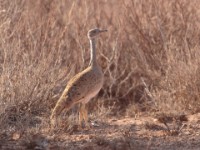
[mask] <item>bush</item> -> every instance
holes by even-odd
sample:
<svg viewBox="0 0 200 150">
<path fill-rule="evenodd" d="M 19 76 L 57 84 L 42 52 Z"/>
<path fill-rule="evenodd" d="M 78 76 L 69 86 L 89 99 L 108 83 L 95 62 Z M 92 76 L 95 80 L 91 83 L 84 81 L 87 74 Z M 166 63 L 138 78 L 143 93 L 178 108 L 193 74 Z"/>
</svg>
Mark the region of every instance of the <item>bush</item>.
<svg viewBox="0 0 200 150">
<path fill-rule="evenodd" d="M 23 0 L 5 1 L 1 0 L 0 11 L 0 73 L 1 77 L 0 84 L 0 113 L 1 119 L 0 123 L 2 127 L 9 127 L 6 125 L 12 125 L 21 127 L 25 125 L 32 125 L 38 116 L 45 118 L 49 117 L 51 111 L 68 81 L 71 77 L 86 67 L 89 62 L 89 43 L 86 35 L 88 30 L 94 27 L 108 28 L 109 32 L 99 38 L 97 46 L 98 48 L 98 60 L 104 71 L 105 77 L 105 83 L 97 98 L 99 101 L 91 101 L 90 105 L 91 109 L 98 108 L 97 105 L 108 107 L 113 106 L 113 111 L 115 114 L 124 112 L 133 107 L 127 107 L 127 105 L 137 105 L 147 112 L 158 111 L 163 111 L 190 112 L 194 113 L 199 111 L 199 86 L 200 82 L 199 73 L 199 16 L 199 7 L 198 2 L 185 0 L 179 1 L 174 0 L 166 1 L 162 0 L 154 1 L 150 0 L 146 1 L 141 1 L 121 0 L 117 2 L 113 0 L 107 1 L 54 1 L 41 0 L 29 1 Z"/>
</svg>

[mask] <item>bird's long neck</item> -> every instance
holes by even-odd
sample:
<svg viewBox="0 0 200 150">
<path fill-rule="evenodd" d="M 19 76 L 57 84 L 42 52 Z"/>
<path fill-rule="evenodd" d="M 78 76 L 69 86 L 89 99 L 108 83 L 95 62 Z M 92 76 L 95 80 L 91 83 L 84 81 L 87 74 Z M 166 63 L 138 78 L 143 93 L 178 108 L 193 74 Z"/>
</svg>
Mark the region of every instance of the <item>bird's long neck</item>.
<svg viewBox="0 0 200 150">
<path fill-rule="evenodd" d="M 90 64 L 89 65 L 93 66 L 97 65 L 96 54 L 95 40 L 96 39 L 90 39 Z"/>
</svg>

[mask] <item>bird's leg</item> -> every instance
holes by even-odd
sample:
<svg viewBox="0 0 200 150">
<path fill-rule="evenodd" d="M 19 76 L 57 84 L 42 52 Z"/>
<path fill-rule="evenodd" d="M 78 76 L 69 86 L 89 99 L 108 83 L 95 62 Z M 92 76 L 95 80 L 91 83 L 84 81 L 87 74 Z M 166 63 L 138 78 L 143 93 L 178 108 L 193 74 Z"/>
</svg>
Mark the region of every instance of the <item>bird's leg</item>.
<svg viewBox="0 0 200 150">
<path fill-rule="evenodd" d="M 83 115 L 83 109 L 82 104 L 79 104 L 79 128 L 82 129 L 82 125 Z"/>
<path fill-rule="evenodd" d="M 88 122 L 88 111 L 86 107 L 86 104 L 82 104 L 83 110 L 82 108 L 83 112 L 83 118 L 85 123 L 85 127 L 88 128 L 90 128 L 90 126 Z"/>
<path fill-rule="evenodd" d="M 50 120 L 50 126 L 51 130 L 55 129 L 57 126 L 57 118 L 55 119 Z"/>
</svg>

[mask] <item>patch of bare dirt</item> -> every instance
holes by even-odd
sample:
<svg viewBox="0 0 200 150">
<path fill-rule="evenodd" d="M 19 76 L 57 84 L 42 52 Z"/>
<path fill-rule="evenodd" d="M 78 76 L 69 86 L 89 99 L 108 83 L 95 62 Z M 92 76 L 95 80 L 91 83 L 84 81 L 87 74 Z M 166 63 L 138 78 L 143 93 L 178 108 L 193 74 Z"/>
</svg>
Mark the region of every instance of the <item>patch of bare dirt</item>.
<svg viewBox="0 0 200 150">
<path fill-rule="evenodd" d="M 89 130 L 77 130 L 70 133 L 46 133 L 29 134 L 25 132 L 1 133 L 0 138 L 0 149 L 23 149 L 52 150 L 57 149 L 80 150 L 103 150 L 131 150 L 133 149 L 142 150 L 146 149 L 151 150 L 170 150 L 174 149 L 179 150 L 195 150 L 199 149 L 200 145 L 200 114 L 194 114 L 196 115 L 185 116 L 188 118 L 180 122 L 172 121 L 167 122 L 167 126 L 157 118 L 153 117 L 141 116 L 137 118 L 132 118 L 128 117 L 122 118 L 111 118 L 106 120 L 100 121 L 93 123 L 94 127 Z M 176 127 L 179 126 L 180 128 Z"/>
</svg>

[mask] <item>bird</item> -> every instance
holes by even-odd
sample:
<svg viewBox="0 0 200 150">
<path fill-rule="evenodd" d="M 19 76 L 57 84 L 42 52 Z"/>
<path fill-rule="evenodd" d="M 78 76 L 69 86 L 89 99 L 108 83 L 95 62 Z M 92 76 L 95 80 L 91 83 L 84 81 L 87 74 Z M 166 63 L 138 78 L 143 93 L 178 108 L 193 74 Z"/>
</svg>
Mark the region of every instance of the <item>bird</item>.
<svg viewBox="0 0 200 150">
<path fill-rule="evenodd" d="M 96 46 L 95 42 L 97 37 L 102 33 L 107 32 L 107 29 L 103 29 L 95 28 L 90 30 L 89 30 L 87 35 L 89 39 L 90 43 L 90 62 L 88 67 L 81 72 L 80 72 L 73 77 L 68 81 L 67 85 L 62 94 L 58 100 L 52 112 L 50 118 L 51 124 L 54 128 L 56 126 L 58 117 L 62 112 L 64 110 L 68 111 L 77 104 L 79 103 L 80 104 L 79 113 L 79 127 L 82 128 L 82 121 L 86 122 L 85 123 L 85 126 L 90 128 L 89 124 L 88 123 L 88 111 L 85 106 L 92 98 L 96 96 L 102 87 L 103 86 L 104 76 L 103 72 L 97 61 L 96 56 Z"/>
</svg>

